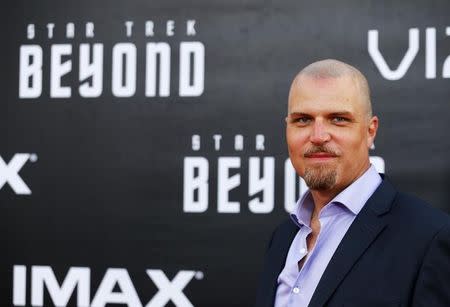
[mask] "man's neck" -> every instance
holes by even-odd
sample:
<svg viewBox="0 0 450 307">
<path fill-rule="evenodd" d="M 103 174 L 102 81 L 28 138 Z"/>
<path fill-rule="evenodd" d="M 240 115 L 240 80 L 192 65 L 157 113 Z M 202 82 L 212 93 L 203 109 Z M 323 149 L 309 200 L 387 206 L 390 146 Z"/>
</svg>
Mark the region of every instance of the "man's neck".
<svg viewBox="0 0 450 307">
<path fill-rule="evenodd" d="M 315 219 L 319 217 L 318 216 L 323 207 L 331 201 L 335 196 L 339 194 L 341 190 L 332 191 L 328 190 L 325 191 L 321 190 L 310 190 L 314 203 L 314 208 L 311 219 Z"/>
</svg>

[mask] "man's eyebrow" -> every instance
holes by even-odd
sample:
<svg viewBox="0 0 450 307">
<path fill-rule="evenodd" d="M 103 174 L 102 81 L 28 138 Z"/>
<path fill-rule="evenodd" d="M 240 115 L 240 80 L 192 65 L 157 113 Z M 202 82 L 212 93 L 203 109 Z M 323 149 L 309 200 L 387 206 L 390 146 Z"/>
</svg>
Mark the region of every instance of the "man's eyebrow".
<svg viewBox="0 0 450 307">
<path fill-rule="evenodd" d="M 347 111 L 337 111 L 339 112 L 334 112 L 330 113 L 330 116 L 353 116 L 353 114 L 351 112 Z"/>
<path fill-rule="evenodd" d="M 312 116 L 306 113 L 300 112 L 292 112 L 288 114 L 289 117 L 293 117 L 304 116 Z"/>
<path fill-rule="evenodd" d="M 330 116 L 353 116 L 353 113 L 349 111 L 334 111 L 336 112 L 331 112 L 327 115 Z M 288 114 L 289 117 L 304 116 L 312 116 L 312 115 L 307 113 L 301 112 L 292 112 Z"/>
</svg>

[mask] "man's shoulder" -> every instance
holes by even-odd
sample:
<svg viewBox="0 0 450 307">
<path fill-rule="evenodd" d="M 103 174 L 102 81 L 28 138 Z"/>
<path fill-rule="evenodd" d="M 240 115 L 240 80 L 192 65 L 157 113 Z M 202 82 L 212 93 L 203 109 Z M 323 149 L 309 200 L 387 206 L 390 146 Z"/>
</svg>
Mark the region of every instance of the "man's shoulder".
<svg viewBox="0 0 450 307">
<path fill-rule="evenodd" d="M 387 176 L 382 175 L 383 181 L 374 193 L 369 201 L 370 205 L 369 206 L 376 212 L 383 215 L 388 213 L 388 218 L 394 222 L 397 226 L 404 227 L 419 228 L 433 230 L 439 229 L 450 223 L 450 216 L 441 210 L 434 207 L 427 202 L 413 195 L 397 189 Z"/>
<path fill-rule="evenodd" d="M 427 202 L 411 194 L 398 191 L 392 205 L 391 210 L 392 219 L 404 226 L 407 227 L 417 228 L 433 230 L 438 230 L 447 225 L 450 225 L 450 216 L 443 211 L 434 207 Z"/>
</svg>

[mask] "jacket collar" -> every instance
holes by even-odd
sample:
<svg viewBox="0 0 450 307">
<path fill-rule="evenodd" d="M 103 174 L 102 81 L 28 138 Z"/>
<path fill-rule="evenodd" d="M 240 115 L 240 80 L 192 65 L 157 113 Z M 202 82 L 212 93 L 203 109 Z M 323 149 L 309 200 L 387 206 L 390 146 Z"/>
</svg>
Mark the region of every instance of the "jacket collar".
<svg viewBox="0 0 450 307">
<path fill-rule="evenodd" d="M 317 307 L 325 305 L 334 292 L 360 257 L 387 225 L 386 216 L 389 212 L 393 202 L 397 193 L 395 189 L 388 179 L 383 176 L 384 180 L 367 202 L 350 227 L 336 250 L 323 274 L 315 291 L 309 305 L 311 307 Z"/>
</svg>

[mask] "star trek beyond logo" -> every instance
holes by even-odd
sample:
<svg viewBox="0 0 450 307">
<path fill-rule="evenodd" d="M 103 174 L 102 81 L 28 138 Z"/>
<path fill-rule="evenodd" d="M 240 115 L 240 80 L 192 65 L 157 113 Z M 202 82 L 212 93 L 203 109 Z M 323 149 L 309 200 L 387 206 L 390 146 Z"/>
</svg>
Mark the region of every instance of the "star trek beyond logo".
<svg viewBox="0 0 450 307">
<path fill-rule="evenodd" d="M 190 142 L 192 154 L 183 158 L 183 213 L 203 213 L 209 210 L 216 210 L 221 214 L 237 214 L 244 210 L 256 214 L 267 214 L 273 212 L 275 205 L 283 203 L 286 211 L 291 212 L 294 208 L 297 201 L 307 190 L 306 184 L 296 173 L 289 158 L 280 159 L 272 155 L 265 135 L 261 134 L 246 136 L 240 134 L 229 137 L 219 134 L 209 136 L 192 135 Z M 385 167 L 384 160 L 380 157 L 374 156 L 369 158 L 379 173 L 384 173 Z"/>
<path fill-rule="evenodd" d="M 99 30 L 94 22 L 57 24 L 53 23 L 43 24 L 29 24 L 24 27 L 25 38 L 19 53 L 19 80 L 18 97 L 26 101 L 37 101 L 40 97 L 57 99 L 73 97 L 91 99 L 106 95 L 120 98 L 141 97 L 144 102 L 156 97 L 200 97 L 204 90 L 205 58 L 205 45 L 197 39 L 197 28 L 196 19 L 178 21 L 168 20 L 159 23 L 148 20 L 144 22 L 125 21 L 116 25 L 111 25 L 111 29 L 106 29 L 104 24 Z"/>
</svg>

